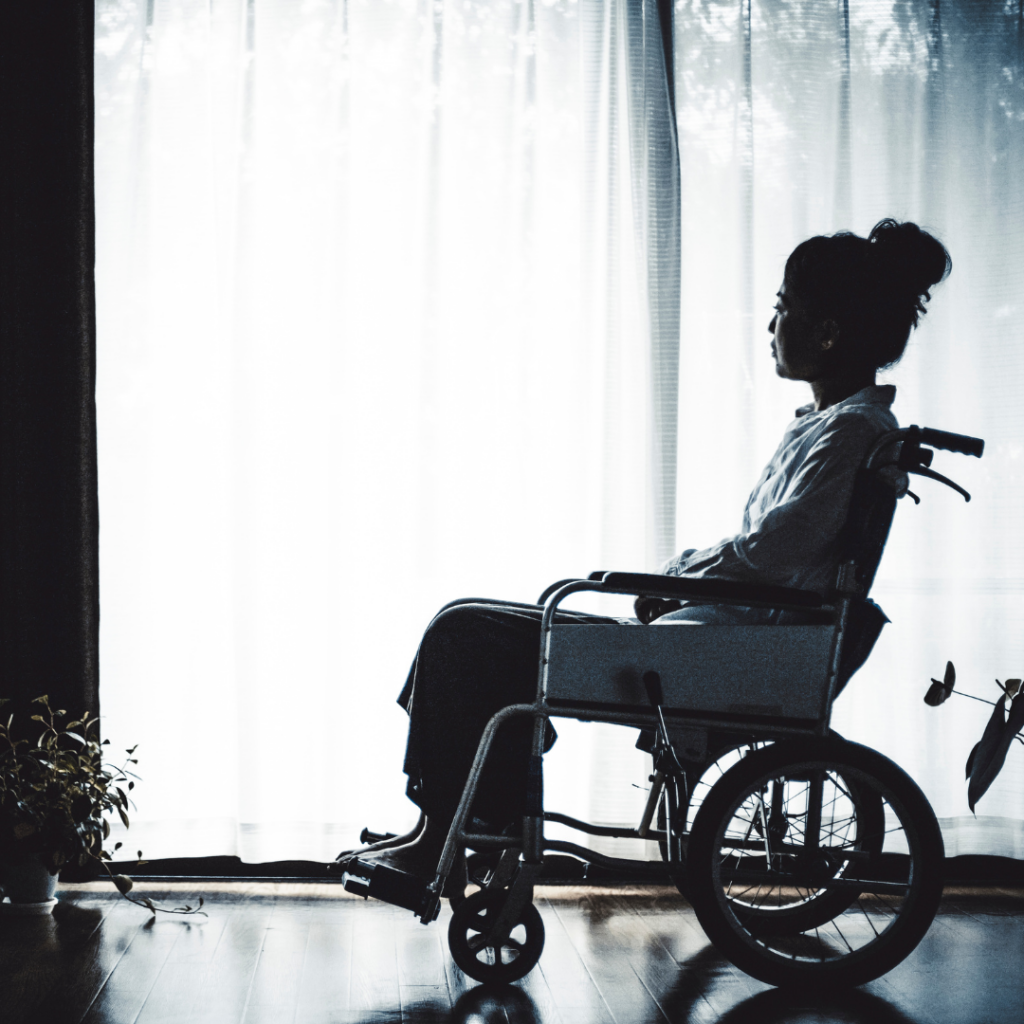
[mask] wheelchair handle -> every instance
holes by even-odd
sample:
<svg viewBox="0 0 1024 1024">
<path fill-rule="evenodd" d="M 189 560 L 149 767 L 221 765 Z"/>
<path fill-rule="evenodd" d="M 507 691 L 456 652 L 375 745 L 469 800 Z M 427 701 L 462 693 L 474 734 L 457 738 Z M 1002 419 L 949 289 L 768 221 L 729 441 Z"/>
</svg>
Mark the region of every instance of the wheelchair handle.
<svg viewBox="0 0 1024 1024">
<path fill-rule="evenodd" d="M 911 426 L 908 430 L 909 438 L 931 447 L 955 452 L 980 458 L 983 454 L 985 443 L 983 439 L 925 427 L 921 428 Z"/>
<path fill-rule="evenodd" d="M 651 670 L 644 673 L 642 679 L 648 698 L 652 706 L 659 707 L 664 703 L 663 687 L 660 675 L 655 671 Z"/>
</svg>

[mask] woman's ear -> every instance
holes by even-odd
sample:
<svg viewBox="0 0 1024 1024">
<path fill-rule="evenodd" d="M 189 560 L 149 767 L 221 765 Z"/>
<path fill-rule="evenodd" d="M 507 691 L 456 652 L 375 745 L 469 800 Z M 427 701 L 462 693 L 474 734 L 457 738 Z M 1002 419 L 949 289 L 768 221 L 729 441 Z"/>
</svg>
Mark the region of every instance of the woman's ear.
<svg viewBox="0 0 1024 1024">
<path fill-rule="evenodd" d="M 839 325 L 833 320 L 824 320 L 819 327 L 819 342 L 821 350 L 824 352 L 832 350 L 838 342 L 839 334 Z"/>
</svg>

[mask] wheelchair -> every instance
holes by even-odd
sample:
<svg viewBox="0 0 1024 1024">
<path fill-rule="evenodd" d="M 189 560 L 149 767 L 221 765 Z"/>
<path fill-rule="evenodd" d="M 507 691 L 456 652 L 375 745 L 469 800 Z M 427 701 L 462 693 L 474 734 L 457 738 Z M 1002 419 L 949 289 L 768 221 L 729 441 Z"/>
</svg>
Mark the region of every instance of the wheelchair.
<svg viewBox="0 0 1024 1024">
<path fill-rule="evenodd" d="M 605 571 L 552 584 L 537 601 L 543 607 L 537 700 L 500 709 L 485 727 L 433 880 L 429 883 L 386 866 L 352 863 L 343 880 L 347 890 L 411 909 L 425 925 L 437 918 L 442 892 L 458 858 L 467 856 L 478 892 L 453 898 L 448 937 L 451 957 L 468 976 L 485 983 L 508 983 L 524 977 L 541 957 L 545 930 L 532 896 L 548 855 L 558 854 L 640 878 L 670 879 L 688 899 L 712 944 L 739 968 L 771 986 L 856 986 L 883 975 L 907 957 L 929 929 L 942 896 L 944 847 L 936 817 L 921 789 L 885 755 L 843 738 L 829 728 L 832 701 L 869 654 L 887 618 L 868 597 L 899 498 L 907 492 L 908 473 L 934 479 L 971 498 L 964 489 L 930 468 L 935 448 L 981 457 L 983 440 L 914 425 L 879 437 L 859 469 L 840 542 L 841 558 L 834 590 L 828 597 L 789 587 Z M 597 826 L 543 808 L 543 755 L 548 718 L 619 723 L 642 729 L 654 764 L 646 807 L 637 827 Z M 795 625 L 662 626 L 555 623 L 555 611 L 566 598 L 583 590 L 664 600 L 767 608 L 799 613 Z M 481 771 L 501 725 L 517 715 L 535 718 L 524 818 L 512 836 L 470 831 L 470 812 Z M 545 838 L 544 823 L 559 823 L 591 835 L 656 840 L 664 863 L 609 857 L 575 843 Z"/>
</svg>

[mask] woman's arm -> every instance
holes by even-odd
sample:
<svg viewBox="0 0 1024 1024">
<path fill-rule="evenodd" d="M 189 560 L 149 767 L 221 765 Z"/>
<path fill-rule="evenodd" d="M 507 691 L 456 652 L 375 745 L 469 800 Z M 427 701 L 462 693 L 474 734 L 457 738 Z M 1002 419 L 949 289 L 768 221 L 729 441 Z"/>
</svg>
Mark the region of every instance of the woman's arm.
<svg viewBox="0 0 1024 1024">
<path fill-rule="evenodd" d="M 790 478 L 773 505 L 758 515 L 748 532 L 724 539 L 710 548 L 682 553 L 665 564 L 660 571 L 669 575 L 719 578 L 740 581 L 791 584 L 794 576 L 827 568 L 836 556 L 836 543 L 847 514 L 856 473 L 879 431 L 877 423 L 861 415 L 836 416 L 816 439 L 804 457 L 788 468 Z"/>
</svg>

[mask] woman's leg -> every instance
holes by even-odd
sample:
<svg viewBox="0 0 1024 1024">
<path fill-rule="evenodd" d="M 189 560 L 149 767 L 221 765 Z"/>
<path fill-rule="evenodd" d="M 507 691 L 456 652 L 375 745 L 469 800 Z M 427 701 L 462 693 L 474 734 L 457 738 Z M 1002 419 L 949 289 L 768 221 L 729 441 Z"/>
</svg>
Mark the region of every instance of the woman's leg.
<svg viewBox="0 0 1024 1024">
<path fill-rule="evenodd" d="M 404 768 L 409 778 L 408 795 L 425 812 L 426 828 L 413 842 L 369 852 L 365 859 L 416 873 L 427 873 L 436 865 L 485 725 L 498 710 L 511 704 L 533 702 L 536 694 L 542 609 L 478 603 L 454 606 L 435 618 L 425 633 L 401 701 L 411 716 Z M 499 731 L 481 778 L 471 814 L 498 829 L 516 820 L 524 811 L 526 772 L 533 722 L 526 718 L 506 723 Z M 613 619 L 571 612 L 558 614 L 558 623 L 612 623 Z"/>
</svg>

